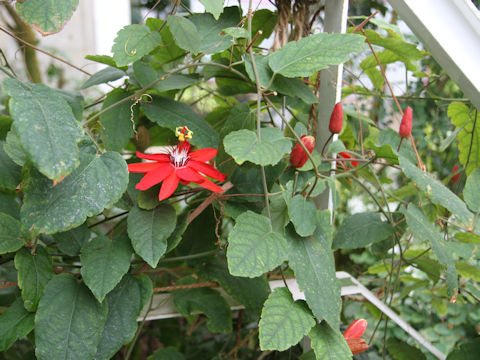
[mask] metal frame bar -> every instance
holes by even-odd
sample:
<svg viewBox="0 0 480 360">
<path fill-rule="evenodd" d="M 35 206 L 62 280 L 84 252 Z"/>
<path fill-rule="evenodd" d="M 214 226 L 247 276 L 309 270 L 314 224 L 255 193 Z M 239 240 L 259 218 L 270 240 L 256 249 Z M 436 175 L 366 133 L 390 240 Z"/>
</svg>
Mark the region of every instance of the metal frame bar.
<svg viewBox="0 0 480 360">
<path fill-rule="evenodd" d="M 369 290 L 365 287 L 356 279 L 346 272 L 337 272 L 336 277 L 340 280 L 348 280 L 352 283 L 341 287 L 341 296 L 359 294 L 363 296 L 383 313 L 404 330 L 408 334 L 437 358 L 441 360 L 446 360 L 446 355 L 433 345 L 390 308 L 382 302 Z M 174 306 L 172 293 L 165 293 L 161 294 L 154 294 L 150 310 L 144 309 L 137 321 L 148 320 L 146 321 L 178 317 L 183 316 L 177 312 Z M 296 279 L 285 279 L 295 301 L 299 299 L 305 300 L 305 295 L 300 289 Z M 232 310 L 237 310 L 244 309 L 244 306 L 227 294 L 220 288 L 216 288 L 228 302 Z M 271 290 L 276 288 L 286 286 L 282 280 L 275 280 L 269 282 Z"/>
</svg>

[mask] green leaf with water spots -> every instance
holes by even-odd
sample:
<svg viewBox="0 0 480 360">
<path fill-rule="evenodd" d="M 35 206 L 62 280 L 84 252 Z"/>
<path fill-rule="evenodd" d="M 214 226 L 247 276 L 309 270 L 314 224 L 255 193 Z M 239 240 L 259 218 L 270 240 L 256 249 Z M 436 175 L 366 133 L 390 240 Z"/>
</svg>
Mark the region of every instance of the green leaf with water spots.
<svg viewBox="0 0 480 360">
<path fill-rule="evenodd" d="M 9 110 L 14 120 L 13 127 L 20 141 L 22 147 L 37 169 L 48 178 L 58 182 L 71 173 L 79 165 L 79 152 L 77 144 L 82 139 L 83 133 L 70 107 L 63 97 L 56 91 L 42 84 L 25 84 L 13 79 L 5 79 L 3 83 L 4 90 L 10 95 Z"/>
<path fill-rule="evenodd" d="M 463 196 L 465 201 L 470 209 L 476 213 L 480 212 L 480 169 L 478 169 L 469 174 L 465 186 L 463 190 Z"/>
<path fill-rule="evenodd" d="M 94 358 L 97 346 L 101 338 L 103 329 L 107 318 L 108 307 L 107 302 L 99 303 L 84 284 L 75 279 L 72 274 L 61 274 L 53 277 L 45 287 L 44 294 L 40 301 L 35 318 L 35 352 L 38 360 L 90 360 Z"/>
<path fill-rule="evenodd" d="M 0 190 L 15 190 L 21 181 L 22 180 L 21 167 L 16 164 L 7 153 L 4 146 L 7 144 L 3 141 L 0 141 Z"/>
<path fill-rule="evenodd" d="M 22 247 L 25 243 L 21 229 L 21 223 L 10 215 L 4 213 L 0 213 L 0 254 L 16 251 Z"/>
<path fill-rule="evenodd" d="M 15 5 L 17 12 L 24 21 L 38 31 L 44 36 L 52 34 L 60 31 L 68 20 L 72 17 L 73 13 L 78 6 L 79 0 L 63 0 L 59 2 L 55 0 L 25 0 L 23 1 L 17 1 Z"/>
<path fill-rule="evenodd" d="M 284 237 L 280 234 L 273 231 L 270 220 L 266 217 L 255 213 L 251 211 L 247 211 L 237 217 L 235 227 L 230 232 L 228 239 L 227 257 L 229 270 L 231 274 L 235 276 L 256 277 L 261 275 L 268 271 L 272 270 L 287 259 L 287 243 Z"/>
<path fill-rule="evenodd" d="M 274 350 L 283 351 L 296 344 L 309 332 L 316 322 L 308 307 L 303 300 L 294 301 L 289 290 L 285 288 L 276 288 L 270 295 L 264 305 L 259 326 L 259 336 L 260 346 L 262 350 Z"/>
<path fill-rule="evenodd" d="M 109 152 L 99 155 L 83 152 L 80 155 L 80 165 L 67 177 L 60 183 L 55 186 L 49 180 L 34 169 L 29 168 L 24 187 L 25 196 L 21 212 L 22 222 L 25 229 L 29 229 L 34 234 L 44 233 L 51 234 L 58 232 L 66 231 L 83 223 L 87 217 L 96 215 L 119 200 L 126 189 L 128 182 L 128 173 L 126 164 L 119 153 Z"/>
<path fill-rule="evenodd" d="M 288 192 L 284 192 L 284 198 L 288 208 L 288 213 L 297 233 L 301 236 L 309 236 L 313 234 L 315 230 L 316 226 L 317 217 L 316 212 L 316 208 L 315 204 L 312 199 L 307 199 L 301 195 L 296 195 L 292 198 Z"/>
</svg>

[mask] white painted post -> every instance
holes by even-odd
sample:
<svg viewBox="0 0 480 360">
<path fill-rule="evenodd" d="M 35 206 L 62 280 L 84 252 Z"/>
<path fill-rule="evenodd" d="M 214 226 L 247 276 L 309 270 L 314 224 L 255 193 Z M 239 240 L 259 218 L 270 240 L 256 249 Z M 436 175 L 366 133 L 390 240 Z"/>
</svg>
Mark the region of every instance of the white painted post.
<svg viewBox="0 0 480 360">
<path fill-rule="evenodd" d="M 321 71 L 320 79 L 319 96 L 317 125 L 316 144 L 317 151 L 320 152 L 324 144 L 330 135 L 328 128 L 331 113 L 335 104 L 341 100 L 342 75 L 343 71 L 343 64 L 336 66 L 331 66 L 327 69 Z M 325 9 L 325 20 L 324 31 L 330 33 L 345 33 L 347 20 L 349 0 L 326 0 Z M 333 206 L 330 191 L 326 191 L 315 199 L 318 209 L 330 209 L 332 212 Z M 332 141 L 338 138 L 336 134 Z"/>
</svg>

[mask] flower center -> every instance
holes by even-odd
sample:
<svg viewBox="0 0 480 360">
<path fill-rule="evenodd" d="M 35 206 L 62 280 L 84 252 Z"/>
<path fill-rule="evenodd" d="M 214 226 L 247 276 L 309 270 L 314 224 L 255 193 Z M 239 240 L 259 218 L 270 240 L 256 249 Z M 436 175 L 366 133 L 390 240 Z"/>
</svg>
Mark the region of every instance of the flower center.
<svg viewBox="0 0 480 360">
<path fill-rule="evenodd" d="M 170 161 L 175 167 L 180 167 L 185 166 L 189 159 L 189 149 L 186 147 L 175 146 L 169 151 Z"/>
</svg>

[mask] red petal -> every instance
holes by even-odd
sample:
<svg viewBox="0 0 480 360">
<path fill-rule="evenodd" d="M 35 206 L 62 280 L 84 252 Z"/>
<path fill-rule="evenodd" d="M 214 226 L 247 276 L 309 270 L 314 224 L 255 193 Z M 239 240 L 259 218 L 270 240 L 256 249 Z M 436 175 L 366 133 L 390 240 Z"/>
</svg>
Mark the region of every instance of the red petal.
<svg viewBox="0 0 480 360">
<path fill-rule="evenodd" d="M 166 154 L 144 154 L 137 151 L 136 153 L 137 157 L 141 158 L 142 159 L 152 160 L 162 162 L 167 161 L 169 162 L 170 161 L 170 157 Z"/>
<path fill-rule="evenodd" d="M 146 190 L 162 181 L 174 171 L 174 168 L 168 163 L 157 163 L 157 169 L 149 172 L 146 174 L 136 186 L 136 189 L 141 190 Z"/>
<path fill-rule="evenodd" d="M 193 160 L 190 160 L 187 165 L 188 166 L 205 175 L 213 178 L 220 181 L 224 181 L 226 179 L 226 175 L 222 173 L 209 164 Z"/>
<path fill-rule="evenodd" d="M 183 167 L 176 170 L 176 172 L 177 176 L 182 180 L 189 182 L 193 182 L 198 183 L 202 182 L 206 179 L 203 177 L 197 172 L 191 168 L 187 167 Z"/>
<path fill-rule="evenodd" d="M 161 187 L 159 194 L 159 200 L 161 201 L 171 196 L 176 189 L 178 185 L 179 181 L 179 179 L 177 176 L 175 171 L 172 171 L 169 175 L 169 176 L 165 178 Z"/>
<path fill-rule="evenodd" d="M 223 192 L 224 190 L 209 180 L 207 179 L 206 179 L 202 182 L 197 184 L 205 188 L 214 192 L 219 193 Z"/>
<path fill-rule="evenodd" d="M 212 158 L 216 156 L 218 150 L 213 148 L 203 148 L 205 149 L 201 149 L 191 152 L 189 155 L 190 158 L 194 160 L 201 161 L 203 162 L 211 160 Z"/>
<path fill-rule="evenodd" d="M 348 338 L 350 339 L 346 339 L 347 344 L 349 347 L 353 355 L 359 354 L 367 350 L 368 349 L 368 345 L 364 339 L 352 339 Z"/>
<path fill-rule="evenodd" d="M 155 162 L 144 162 L 142 163 L 136 163 L 128 164 L 128 170 L 129 172 L 140 173 L 146 173 L 155 170 L 159 165 L 159 163 Z"/>
<path fill-rule="evenodd" d="M 343 334 L 345 339 L 357 339 L 361 337 L 364 333 L 367 327 L 367 321 L 364 319 L 357 319 L 350 324 Z"/>
</svg>

